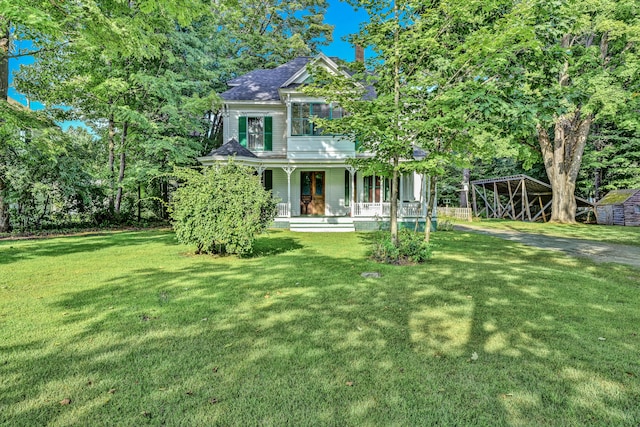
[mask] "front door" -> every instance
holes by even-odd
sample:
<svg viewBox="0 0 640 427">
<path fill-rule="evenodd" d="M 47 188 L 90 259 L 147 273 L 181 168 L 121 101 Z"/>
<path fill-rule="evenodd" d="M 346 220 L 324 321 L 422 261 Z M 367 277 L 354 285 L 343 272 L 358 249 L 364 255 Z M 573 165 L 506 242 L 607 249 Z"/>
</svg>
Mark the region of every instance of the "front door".
<svg viewBox="0 0 640 427">
<path fill-rule="evenodd" d="M 302 215 L 324 215 L 325 211 L 325 173 L 320 171 L 315 172 L 301 172 L 301 196 L 300 211 Z"/>
</svg>

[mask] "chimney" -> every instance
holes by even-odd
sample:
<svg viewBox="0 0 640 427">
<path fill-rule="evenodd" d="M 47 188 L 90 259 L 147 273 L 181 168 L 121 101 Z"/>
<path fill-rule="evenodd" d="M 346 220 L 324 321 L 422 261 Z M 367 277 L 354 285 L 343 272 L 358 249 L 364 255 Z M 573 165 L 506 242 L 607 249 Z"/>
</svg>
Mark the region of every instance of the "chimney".
<svg viewBox="0 0 640 427">
<path fill-rule="evenodd" d="M 364 63 L 364 48 L 361 46 L 357 44 L 355 46 L 355 61 L 357 62 Z"/>
</svg>

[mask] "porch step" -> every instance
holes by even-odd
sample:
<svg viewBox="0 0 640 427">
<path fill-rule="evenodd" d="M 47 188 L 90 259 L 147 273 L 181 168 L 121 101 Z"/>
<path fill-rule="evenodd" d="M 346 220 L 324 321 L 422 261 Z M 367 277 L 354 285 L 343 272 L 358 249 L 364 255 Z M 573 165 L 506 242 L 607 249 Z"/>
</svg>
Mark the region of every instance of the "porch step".
<svg viewBox="0 0 640 427">
<path fill-rule="evenodd" d="M 346 217 L 294 217 L 290 219 L 290 230 L 294 232 L 355 232 L 355 227 L 352 218 Z"/>
</svg>

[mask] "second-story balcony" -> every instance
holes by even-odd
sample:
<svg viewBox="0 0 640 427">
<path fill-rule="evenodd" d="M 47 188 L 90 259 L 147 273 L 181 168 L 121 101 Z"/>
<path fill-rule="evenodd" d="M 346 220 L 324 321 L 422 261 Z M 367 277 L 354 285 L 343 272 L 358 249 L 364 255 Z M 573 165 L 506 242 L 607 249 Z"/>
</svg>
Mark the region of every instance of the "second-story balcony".
<svg viewBox="0 0 640 427">
<path fill-rule="evenodd" d="M 292 159 L 346 159 L 355 157 L 355 142 L 339 136 L 320 136 L 290 136 L 287 140 L 287 158 Z"/>
</svg>

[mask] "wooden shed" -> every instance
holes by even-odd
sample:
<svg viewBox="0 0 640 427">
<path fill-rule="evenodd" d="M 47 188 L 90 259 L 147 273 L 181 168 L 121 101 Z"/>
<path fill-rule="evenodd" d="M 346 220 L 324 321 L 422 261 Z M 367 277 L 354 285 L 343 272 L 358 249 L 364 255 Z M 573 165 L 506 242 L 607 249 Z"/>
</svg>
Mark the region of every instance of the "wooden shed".
<svg viewBox="0 0 640 427">
<path fill-rule="evenodd" d="M 640 189 L 629 189 L 625 190 L 615 190 L 610 192 L 596 204 L 596 215 L 598 224 L 609 225 L 634 226 L 640 226 Z"/>
<path fill-rule="evenodd" d="M 551 215 L 552 195 L 552 189 L 550 185 L 526 175 L 509 176 L 472 181 L 472 191 L 474 215 L 483 215 L 487 218 L 501 218 L 534 222 L 540 220 L 546 222 Z M 594 204 L 579 197 L 575 197 L 578 210 L 576 215 L 585 214 L 593 210 Z"/>
</svg>

